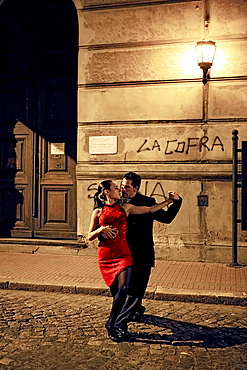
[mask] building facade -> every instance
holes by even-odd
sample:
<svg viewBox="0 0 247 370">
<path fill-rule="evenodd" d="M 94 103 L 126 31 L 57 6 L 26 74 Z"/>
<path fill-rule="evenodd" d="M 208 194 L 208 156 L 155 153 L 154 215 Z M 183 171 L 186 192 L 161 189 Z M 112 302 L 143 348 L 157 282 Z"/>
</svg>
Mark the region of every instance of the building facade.
<svg viewBox="0 0 247 370">
<path fill-rule="evenodd" d="M 246 58 L 247 40 L 247 2 L 242 0 L 63 0 L 27 1 L 1 0 L 0 14 L 4 31 L 0 37 L 1 48 L 4 52 L 0 76 L 1 82 L 1 195 L 0 228 L 3 232 L 1 237 L 56 238 L 86 240 L 93 204 L 93 195 L 102 179 L 113 179 L 120 185 L 122 177 L 128 171 L 137 172 L 142 178 L 141 192 L 162 201 L 169 190 L 176 190 L 183 198 L 182 208 L 171 225 L 155 223 L 154 230 L 156 257 L 169 260 L 198 261 L 230 263 L 232 259 L 232 130 L 239 130 L 239 147 L 247 138 L 247 62 Z M 208 83 L 202 84 L 202 71 L 197 64 L 195 44 L 202 39 L 210 39 L 216 43 L 216 52 Z M 238 224 L 238 250 L 240 263 L 247 263 L 247 233 Z M 97 242 L 91 244 L 86 253 L 96 253 Z M 241 202 L 239 202 L 239 218 L 241 213 Z"/>
<path fill-rule="evenodd" d="M 172 260 L 231 262 L 232 228 L 232 182 L 232 130 L 238 129 L 240 141 L 247 138 L 246 124 L 247 92 L 246 81 L 247 63 L 246 58 L 247 2 L 243 0 L 161 1 L 86 0 L 74 1 L 78 11 L 79 27 L 78 112 L 78 161 L 77 165 L 78 233 L 86 236 L 93 203 L 92 197 L 101 179 L 111 178 L 120 183 L 123 174 L 133 170 L 142 176 L 141 192 L 161 202 L 169 189 L 176 189 L 183 198 L 183 205 L 176 219 L 169 225 L 155 224 L 155 239 L 156 257 Z M 195 51 L 195 44 L 202 39 L 215 40 L 217 47 L 214 62 L 210 72 L 211 78 L 205 86 L 202 82 L 202 70 L 198 67 Z M 246 231 L 239 230 L 239 260 L 243 263 L 247 261 L 246 244 Z"/>
</svg>

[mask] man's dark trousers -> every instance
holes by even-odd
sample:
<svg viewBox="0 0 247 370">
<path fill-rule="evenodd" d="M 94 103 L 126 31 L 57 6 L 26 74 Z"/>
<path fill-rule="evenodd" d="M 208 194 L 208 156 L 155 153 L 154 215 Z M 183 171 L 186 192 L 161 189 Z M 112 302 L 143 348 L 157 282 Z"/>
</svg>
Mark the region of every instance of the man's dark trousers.
<svg viewBox="0 0 247 370">
<path fill-rule="evenodd" d="M 137 215 L 128 215 L 127 240 L 132 254 L 133 260 L 130 278 L 128 282 L 127 293 L 127 299 L 120 313 L 115 322 L 114 327 L 127 330 L 127 323 L 133 320 L 134 316 L 141 317 L 145 309 L 141 304 L 147 287 L 152 267 L 154 266 L 155 259 L 153 233 L 153 224 L 154 220 L 168 224 L 172 222 L 181 207 L 182 199 L 180 198 L 174 201 L 166 211 L 162 209 L 156 212 L 152 213 Z M 151 206 L 157 203 L 155 199 L 138 193 L 131 199 L 130 203 L 139 206 Z"/>
</svg>

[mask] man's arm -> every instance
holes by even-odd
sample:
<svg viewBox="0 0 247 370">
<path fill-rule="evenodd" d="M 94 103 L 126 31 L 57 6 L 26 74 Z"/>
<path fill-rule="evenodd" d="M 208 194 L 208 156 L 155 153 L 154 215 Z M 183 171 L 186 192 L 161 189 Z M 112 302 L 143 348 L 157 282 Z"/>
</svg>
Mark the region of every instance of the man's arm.
<svg viewBox="0 0 247 370">
<path fill-rule="evenodd" d="M 139 214 L 154 213 L 163 208 L 166 207 L 172 203 L 173 203 L 174 199 L 178 198 L 178 195 L 173 191 L 169 191 L 168 194 L 168 198 L 165 200 L 159 203 L 155 203 L 155 201 L 152 205 L 148 206 L 138 206 L 128 203 L 123 204 L 122 206 L 125 210 L 127 215 L 132 214 Z"/>
<path fill-rule="evenodd" d="M 168 210 L 164 210 L 162 209 L 154 213 L 153 214 L 154 219 L 159 222 L 168 224 L 172 222 L 176 216 L 179 211 L 181 207 L 182 202 L 182 198 L 180 196 L 179 199 L 173 201 L 173 203 L 169 206 Z"/>
</svg>

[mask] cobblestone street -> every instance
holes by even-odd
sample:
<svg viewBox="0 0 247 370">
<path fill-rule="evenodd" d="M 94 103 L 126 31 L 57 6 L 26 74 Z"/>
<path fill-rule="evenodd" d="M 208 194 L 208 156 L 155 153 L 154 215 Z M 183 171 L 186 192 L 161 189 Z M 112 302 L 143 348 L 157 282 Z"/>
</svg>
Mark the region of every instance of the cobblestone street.
<svg viewBox="0 0 247 370">
<path fill-rule="evenodd" d="M 145 370 L 152 369 L 173 370 L 171 369 L 196 370 L 218 369 L 227 370 L 243 370 L 247 368 L 247 326 L 246 307 L 226 305 L 214 305 L 197 303 L 170 302 L 150 300 L 146 300 L 145 304 L 147 308 L 144 323 L 130 323 L 129 330 L 132 334 L 132 342 L 116 343 L 108 339 L 104 326 L 111 304 L 111 298 L 102 296 L 79 295 L 56 293 L 16 291 L 0 290 L 1 319 L 0 362 L 0 369 L 43 370 L 64 370 L 83 369 L 88 370 L 99 369 L 120 370 L 140 369 Z"/>
</svg>

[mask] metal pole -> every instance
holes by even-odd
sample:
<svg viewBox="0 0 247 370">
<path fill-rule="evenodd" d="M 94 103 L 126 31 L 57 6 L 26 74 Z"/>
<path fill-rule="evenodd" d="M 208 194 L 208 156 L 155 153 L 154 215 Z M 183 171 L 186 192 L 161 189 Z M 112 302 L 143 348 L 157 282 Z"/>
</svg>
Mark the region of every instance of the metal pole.
<svg viewBox="0 0 247 370">
<path fill-rule="evenodd" d="M 233 137 L 232 138 L 232 153 L 233 157 L 232 166 L 232 264 L 229 266 L 238 266 L 237 245 L 237 237 L 238 239 L 237 230 L 237 222 L 238 224 L 237 216 L 238 196 L 237 189 L 237 185 L 238 177 L 237 179 L 238 171 L 238 157 L 237 159 L 238 153 L 238 130 L 233 130 L 232 133 Z"/>
</svg>

